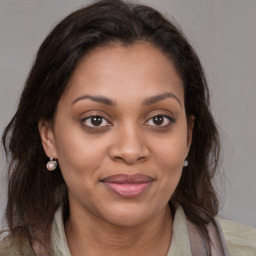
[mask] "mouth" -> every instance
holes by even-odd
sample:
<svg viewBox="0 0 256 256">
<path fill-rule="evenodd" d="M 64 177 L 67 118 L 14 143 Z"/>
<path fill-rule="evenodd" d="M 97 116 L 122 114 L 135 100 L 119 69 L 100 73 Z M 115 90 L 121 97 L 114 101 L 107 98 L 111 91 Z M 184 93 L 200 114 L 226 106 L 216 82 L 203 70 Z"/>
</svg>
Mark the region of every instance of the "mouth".
<svg viewBox="0 0 256 256">
<path fill-rule="evenodd" d="M 117 195 L 122 197 L 125 198 L 133 198 L 138 196 L 145 192 L 152 184 L 154 180 L 152 177 L 146 175 L 140 174 L 129 175 L 125 174 L 116 174 L 118 175 L 109 176 L 101 180 L 101 181 L 109 190 Z"/>
</svg>

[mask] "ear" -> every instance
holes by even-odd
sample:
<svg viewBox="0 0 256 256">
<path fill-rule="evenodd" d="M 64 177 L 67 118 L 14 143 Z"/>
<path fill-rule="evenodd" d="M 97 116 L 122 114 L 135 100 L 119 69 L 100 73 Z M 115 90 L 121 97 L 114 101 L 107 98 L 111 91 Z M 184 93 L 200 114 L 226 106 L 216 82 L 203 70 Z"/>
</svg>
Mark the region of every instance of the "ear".
<svg viewBox="0 0 256 256">
<path fill-rule="evenodd" d="M 49 158 L 52 157 L 55 159 L 57 159 L 57 155 L 55 141 L 54 134 L 51 122 L 46 120 L 40 120 L 38 124 L 38 127 L 41 139 L 42 145 L 44 149 L 45 153 Z"/>
<path fill-rule="evenodd" d="M 187 155 L 188 153 L 192 142 L 192 138 L 194 123 L 195 119 L 196 118 L 192 115 L 188 117 L 187 120 Z"/>
</svg>

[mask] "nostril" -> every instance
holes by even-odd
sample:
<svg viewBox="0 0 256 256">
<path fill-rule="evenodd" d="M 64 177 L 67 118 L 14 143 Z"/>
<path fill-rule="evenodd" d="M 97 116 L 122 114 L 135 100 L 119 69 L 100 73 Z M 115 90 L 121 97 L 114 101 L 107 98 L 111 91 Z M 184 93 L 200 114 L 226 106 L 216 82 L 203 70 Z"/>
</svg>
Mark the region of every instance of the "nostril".
<svg viewBox="0 0 256 256">
<path fill-rule="evenodd" d="M 129 165 L 143 162 L 148 157 L 149 151 L 148 147 L 146 146 L 145 139 L 144 141 L 142 137 L 139 137 L 137 133 L 132 133 L 132 135 L 128 136 L 128 135 L 120 137 L 114 142 L 113 143 L 109 149 L 109 154 L 110 158 L 114 161 L 121 161 Z M 131 129 L 129 129 L 130 134 L 131 133 Z M 122 132 L 124 132 L 123 129 Z"/>
<path fill-rule="evenodd" d="M 137 161 L 142 162 L 147 158 L 143 156 L 141 157 L 139 157 Z"/>
<path fill-rule="evenodd" d="M 123 158 L 119 156 L 115 156 L 117 157 L 113 157 L 117 160 L 123 161 Z"/>
<path fill-rule="evenodd" d="M 123 162 L 128 165 L 132 165 L 137 163 L 141 163 L 145 161 L 146 159 L 146 157 L 145 156 L 137 157 L 133 157 L 129 156 L 131 157 L 123 156 L 116 156 L 111 158 L 114 159 L 112 160 L 119 162 Z"/>
</svg>

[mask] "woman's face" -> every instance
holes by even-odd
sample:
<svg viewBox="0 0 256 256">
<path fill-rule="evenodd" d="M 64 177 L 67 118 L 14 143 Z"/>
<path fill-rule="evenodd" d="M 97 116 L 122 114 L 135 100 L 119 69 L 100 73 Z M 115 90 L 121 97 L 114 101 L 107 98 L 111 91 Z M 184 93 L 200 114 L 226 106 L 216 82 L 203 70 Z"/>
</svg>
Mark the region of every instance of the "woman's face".
<svg viewBox="0 0 256 256">
<path fill-rule="evenodd" d="M 127 48 L 118 44 L 107 47 L 96 48 L 87 54 L 79 63 L 69 83 L 68 87 L 59 101 L 54 121 L 50 125 L 42 122 L 39 127 L 44 147 L 47 155 L 57 158 L 65 181 L 68 187 L 69 199 L 71 212 L 75 210 L 87 215 L 117 225 L 137 225 L 153 218 L 165 210 L 172 195 L 179 182 L 183 167 L 190 145 L 193 122 L 187 123 L 184 106 L 182 82 L 171 61 L 158 49 L 148 43 L 139 42 Z"/>
</svg>

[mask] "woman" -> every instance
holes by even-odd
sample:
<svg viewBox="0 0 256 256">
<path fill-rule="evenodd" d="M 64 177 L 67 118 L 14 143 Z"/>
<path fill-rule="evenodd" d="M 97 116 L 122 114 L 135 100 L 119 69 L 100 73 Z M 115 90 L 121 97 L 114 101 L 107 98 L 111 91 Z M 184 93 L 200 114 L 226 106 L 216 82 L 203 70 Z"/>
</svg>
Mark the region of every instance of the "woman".
<svg viewBox="0 0 256 256">
<path fill-rule="evenodd" d="M 10 235 L 0 244 L 0 255 L 160 255 L 255 255 L 255 230 L 216 219 L 218 211 L 218 200 L 211 181 L 218 165 L 219 142 L 217 129 L 209 109 L 209 94 L 202 67 L 193 49 L 178 29 L 156 11 L 146 6 L 130 4 L 117 0 L 103 0 L 74 12 L 57 25 L 41 45 L 21 97 L 17 112 L 3 133 L 3 143 L 6 151 L 10 156 L 8 200 L 6 214 Z M 234 244 L 235 228 L 240 236 L 240 245 Z M 242 246 L 246 240 L 248 247 Z"/>
</svg>

